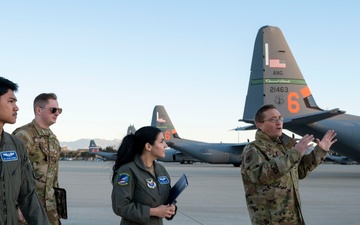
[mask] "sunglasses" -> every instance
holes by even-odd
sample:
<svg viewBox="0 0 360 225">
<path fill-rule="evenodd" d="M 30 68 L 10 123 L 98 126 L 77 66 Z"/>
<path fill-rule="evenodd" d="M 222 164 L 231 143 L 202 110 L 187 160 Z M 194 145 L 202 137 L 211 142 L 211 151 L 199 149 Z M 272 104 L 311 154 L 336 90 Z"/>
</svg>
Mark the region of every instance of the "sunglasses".
<svg viewBox="0 0 360 225">
<path fill-rule="evenodd" d="M 57 111 L 60 115 L 62 112 L 62 108 L 58 108 L 52 107 L 51 109 L 50 107 L 50 112 L 53 114 L 55 114 Z"/>
</svg>

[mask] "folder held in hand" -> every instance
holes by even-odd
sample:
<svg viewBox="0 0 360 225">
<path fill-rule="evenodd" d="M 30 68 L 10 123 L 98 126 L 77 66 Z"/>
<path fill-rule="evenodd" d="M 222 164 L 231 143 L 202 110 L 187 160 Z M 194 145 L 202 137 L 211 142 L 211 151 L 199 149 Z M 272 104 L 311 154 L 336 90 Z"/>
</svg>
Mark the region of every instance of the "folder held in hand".
<svg viewBox="0 0 360 225">
<path fill-rule="evenodd" d="M 167 202 L 167 204 L 173 204 L 174 202 L 181 193 L 188 185 L 187 177 L 183 174 L 171 189 L 169 195 Z"/>
</svg>

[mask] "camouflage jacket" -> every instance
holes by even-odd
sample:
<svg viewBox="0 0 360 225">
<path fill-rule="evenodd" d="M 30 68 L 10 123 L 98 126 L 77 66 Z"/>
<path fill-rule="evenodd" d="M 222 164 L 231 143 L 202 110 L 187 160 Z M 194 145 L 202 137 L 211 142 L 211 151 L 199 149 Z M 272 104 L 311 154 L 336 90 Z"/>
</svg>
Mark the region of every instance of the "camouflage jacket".
<svg viewBox="0 0 360 225">
<path fill-rule="evenodd" d="M 280 224 L 284 225 L 297 224 L 305 224 L 301 211 L 299 191 L 299 179 L 303 179 L 312 170 L 321 163 L 327 152 L 317 146 L 311 153 L 302 157 L 293 146 L 297 143 L 285 135 L 281 138 L 274 141 L 261 131 L 257 131 L 255 140 L 246 146 L 242 154 L 242 158 L 241 173 L 243 181 L 247 206 L 252 224 Z"/>
<path fill-rule="evenodd" d="M 35 176 L 37 193 L 46 211 L 55 210 L 56 212 L 56 202 L 53 187 L 59 187 L 58 182 L 58 177 L 59 161 L 61 149 L 59 141 L 50 129 L 43 129 L 33 120 L 32 122 L 16 129 L 13 133 L 15 135 L 25 143 Z"/>
</svg>

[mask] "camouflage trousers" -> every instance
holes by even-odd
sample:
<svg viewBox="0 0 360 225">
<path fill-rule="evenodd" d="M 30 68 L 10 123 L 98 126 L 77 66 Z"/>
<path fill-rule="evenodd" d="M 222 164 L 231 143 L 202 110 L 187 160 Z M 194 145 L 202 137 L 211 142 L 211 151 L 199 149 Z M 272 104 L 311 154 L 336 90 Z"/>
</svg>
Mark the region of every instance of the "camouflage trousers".
<svg viewBox="0 0 360 225">
<path fill-rule="evenodd" d="M 61 224 L 58 214 L 56 210 L 51 210 L 46 212 L 50 223 L 52 225 L 61 225 Z"/>
</svg>

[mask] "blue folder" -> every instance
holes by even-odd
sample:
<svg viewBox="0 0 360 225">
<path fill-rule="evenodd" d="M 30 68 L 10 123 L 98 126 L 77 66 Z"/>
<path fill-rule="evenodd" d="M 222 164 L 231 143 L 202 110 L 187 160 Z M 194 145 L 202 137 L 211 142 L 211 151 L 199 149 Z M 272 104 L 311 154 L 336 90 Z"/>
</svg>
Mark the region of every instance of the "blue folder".
<svg viewBox="0 0 360 225">
<path fill-rule="evenodd" d="M 186 176 L 187 175 L 183 174 L 171 189 L 169 195 L 167 202 L 167 204 L 173 204 L 177 198 L 181 193 L 188 185 L 188 181 Z"/>
</svg>

